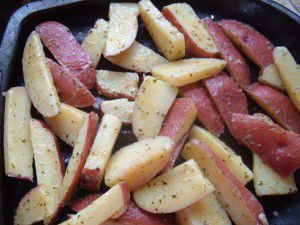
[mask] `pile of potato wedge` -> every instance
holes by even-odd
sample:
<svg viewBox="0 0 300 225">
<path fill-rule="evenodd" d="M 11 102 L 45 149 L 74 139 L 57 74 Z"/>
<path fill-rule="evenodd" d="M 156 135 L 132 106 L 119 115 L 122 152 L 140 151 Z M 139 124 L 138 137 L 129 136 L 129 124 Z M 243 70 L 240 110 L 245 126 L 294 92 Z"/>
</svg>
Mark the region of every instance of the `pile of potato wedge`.
<svg viewBox="0 0 300 225">
<path fill-rule="evenodd" d="M 300 166 L 300 67 L 286 47 L 276 47 L 264 36 L 250 26 L 236 20 L 226 19 L 216 22 L 209 18 L 199 18 L 188 3 L 179 3 L 168 5 L 159 10 L 150 0 L 142 0 L 137 3 L 111 3 L 108 12 L 109 21 L 98 19 L 81 44 L 76 41 L 68 27 L 55 21 L 47 21 L 37 25 L 28 38 L 24 49 L 22 62 L 25 87 L 11 87 L 6 93 L 4 136 L 5 170 L 7 176 L 37 183 L 36 187 L 29 191 L 20 202 L 16 210 L 14 220 L 14 225 L 30 225 L 36 223 L 70 225 L 214 225 L 218 224 L 255 225 L 267 225 L 268 221 L 262 206 L 255 196 L 294 194 L 297 190 L 293 174 Z M 226 126 L 237 142 L 253 152 L 253 167 L 249 168 L 240 156 L 219 138 Z M 139 15 L 159 53 L 136 41 Z M 131 127 L 137 141 L 120 149 L 113 148 L 124 126 Z M 253 61 L 261 71 L 257 82 L 250 84 L 250 73 L 244 55 Z M 65 166 L 58 138 L 73 148 L 72 156 Z M 261 113 L 249 115 L 247 95 L 265 111 L 266 115 Z M 95 104 L 97 95 L 105 99 L 100 105 L 101 113 L 84 111 Z M 101 70 L 100 57 L 117 66 L 115 71 Z M 31 114 L 32 105 L 44 119 L 33 118 Z M 252 179 L 256 193 L 251 193 L 245 186 Z M 76 193 L 79 188 L 90 193 L 79 199 Z M 73 212 L 63 216 L 62 208 L 67 208 Z M 52 53 L 51 58 L 45 55 L 44 46 Z M 178 164 L 178 157 L 184 158 L 185 162 Z M 122 66 L 127 72 L 117 71 Z"/>
</svg>

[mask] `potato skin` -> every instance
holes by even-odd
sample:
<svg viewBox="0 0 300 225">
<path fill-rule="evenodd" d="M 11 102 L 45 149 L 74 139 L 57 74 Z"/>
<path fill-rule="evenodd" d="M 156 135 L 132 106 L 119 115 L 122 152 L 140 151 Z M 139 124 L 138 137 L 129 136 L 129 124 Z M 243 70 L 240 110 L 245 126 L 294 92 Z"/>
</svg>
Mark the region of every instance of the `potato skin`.
<svg viewBox="0 0 300 225">
<path fill-rule="evenodd" d="M 68 70 L 75 75 L 78 79 L 84 85 L 89 89 L 93 88 L 96 79 L 95 74 L 95 70 L 93 67 L 92 62 L 89 55 L 83 48 L 75 39 L 70 30 L 65 26 L 57 22 L 52 21 L 48 21 L 40 24 L 35 27 L 35 29 L 40 36 L 43 42 L 48 48 L 59 63 L 62 67 Z"/>
<path fill-rule="evenodd" d="M 258 32 L 252 27 L 248 25 L 238 21 L 234 20 L 227 20 L 225 19 L 218 22 L 218 23 L 229 38 L 240 48 L 242 52 L 261 68 L 262 68 L 274 63 L 272 54 L 274 46 L 267 38 Z"/>
<path fill-rule="evenodd" d="M 271 123 L 264 118 L 256 115 L 248 115 L 237 113 L 233 113 L 231 121 L 231 128 L 236 134 L 236 136 L 241 142 L 258 155 L 259 155 L 262 160 L 275 171 L 283 177 L 287 177 L 297 170 L 300 166 L 300 135 L 290 131 L 285 130 L 275 123 Z"/>
<path fill-rule="evenodd" d="M 254 101 L 259 105 L 279 123 L 283 127 L 288 130 L 292 131 L 300 135 L 300 115 L 296 108 L 291 101 L 288 96 L 277 90 L 271 87 L 257 83 L 255 83 L 248 88 L 247 92 Z"/>
<path fill-rule="evenodd" d="M 179 92 L 180 95 L 187 98 L 191 98 L 194 102 L 197 109 L 197 118 L 206 128 L 217 136 L 218 136 L 224 132 L 224 124 L 216 107 L 214 103 L 205 89 L 198 83 L 193 83 L 180 87 Z"/>
<path fill-rule="evenodd" d="M 250 85 L 250 75 L 249 68 L 245 60 L 239 51 L 225 34 L 220 26 L 209 18 L 205 18 L 204 20 L 203 18 L 203 23 L 218 47 L 220 52 L 220 57 L 228 62 L 226 68 L 231 76 L 232 76 L 239 85 L 244 89 L 249 85 Z"/>
</svg>

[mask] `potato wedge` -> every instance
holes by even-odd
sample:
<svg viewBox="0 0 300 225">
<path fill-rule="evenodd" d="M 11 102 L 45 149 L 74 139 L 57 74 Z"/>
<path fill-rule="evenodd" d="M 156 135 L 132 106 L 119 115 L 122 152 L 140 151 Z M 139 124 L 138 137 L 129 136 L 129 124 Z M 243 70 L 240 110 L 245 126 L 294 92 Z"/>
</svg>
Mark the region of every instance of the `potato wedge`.
<svg viewBox="0 0 300 225">
<path fill-rule="evenodd" d="M 184 163 L 153 179 L 144 186 L 135 191 L 133 194 L 134 199 L 138 206 L 147 211 L 153 213 L 170 213 L 178 211 L 191 205 L 203 198 L 215 190 L 214 186 L 204 177 L 197 164 L 193 159 L 189 161 Z"/>
<path fill-rule="evenodd" d="M 84 122 L 85 118 L 87 118 L 87 113 L 81 110 L 75 108 L 69 105 L 62 103 L 61 104 L 61 110 L 59 114 L 53 117 L 46 117 L 44 118 L 46 122 L 51 128 L 55 133 L 58 136 L 65 142 L 71 146 L 74 147 L 80 130 Z"/>
<path fill-rule="evenodd" d="M 258 79 L 258 81 L 264 84 L 268 85 L 277 89 L 281 91 L 286 92 L 286 89 L 283 83 L 278 70 L 277 69 L 275 64 L 271 64 L 265 67 L 260 70 L 260 75 Z"/>
<path fill-rule="evenodd" d="M 182 97 L 191 98 L 195 103 L 195 104 L 197 111 L 197 117 L 198 121 L 202 123 L 207 129 L 213 133 L 218 136 L 222 134 L 224 131 L 225 126 L 215 105 L 208 93 L 200 84 L 196 83 L 190 83 L 192 84 L 185 85 L 179 88 L 179 93 Z"/>
<path fill-rule="evenodd" d="M 226 65 L 226 61 L 217 59 L 203 58 L 193 58 L 187 59 L 179 60 L 175 62 L 172 62 L 152 68 L 151 72 L 154 77 L 175 86 L 181 86 L 198 81 L 205 78 L 218 74 Z"/>
<path fill-rule="evenodd" d="M 227 64 L 226 68 L 229 73 L 239 85 L 241 87 L 244 89 L 250 84 L 250 73 L 249 68 L 245 60 L 242 55 L 230 40 L 225 34 L 220 26 L 215 22 L 209 18 L 203 19 L 203 23 L 205 27 L 213 39 L 215 43 L 219 49 L 220 53 L 220 57 L 225 60 L 226 60 Z"/>
<path fill-rule="evenodd" d="M 194 125 L 193 125 L 190 132 L 189 139 L 190 140 L 196 139 L 198 140 L 204 145 L 208 147 L 212 150 L 221 158 L 224 163 L 235 177 L 242 183 L 245 185 L 251 180 L 252 180 L 253 176 L 252 172 L 243 162 L 241 157 L 236 154 L 233 150 L 218 138 L 208 131 L 198 126 Z"/>
<path fill-rule="evenodd" d="M 60 103 L 58 95 L 54 85 L 52 76 L 46 62 L 46 59 L 42 44 L 38 34 L 34 30 L 28 38 L 26 42 L 23 54 L 22 63 L 25 84 L 29 95 L 32 102 L 34 106 L 43 116 L 47 117 L 51 117 L 57 115 L 60 111 Z"/>
<path fill-rule="evenodd" d="M 234 176 L 226 166 L 220 157 L 209 148 L 207 146 L 203 145 L 197 140 L 195 139 L 188 143 L 182 153 L 183 157 L 187 160 L 194 159 L 199 165 L 204 174 L 211 182 L 215 186 L 216 190 L 217 197 L 220 202 L 231 218 L 235 224 L 240 225 L 252 225 L 256 224 L 263 225 L 268 225 L 267 219 L 262 206 L 252 193 Z"/>
<path fill-rule="evenodd" d="M 273 55 L 275 63 L 276 66 L 279 72 L 281 78 L 289 96 L 294 104 L 300 113 L 300 66 L 296 64 L 295 60 L 287 48 L 283 47 L 276 47 L 274 50 Z"/>
<path fill-rule="evenodd" d="M 97 70 L 96 74 L 97 82 L 97 89 L 100 95 L 103 95 L 109 98 L 126 98 L 130 100 L 135 100 L 138 89 L 139 77 L 137 73 L 123 72 L 119 72 L 104 70 Z"/>
<path fill-rule="evenodd" d="M 133 112 L 134 102 L 127 101 L 129 100 L 125 98 L 121 98 L 123 99 L 109 100 L 103 101 L 100 106 L 101 110 L 103 114 L 109 114 L 113 115 L 117 117 L 126 125 L 131 124 L 132 122 Z"/>
<path fill-rule="evenodd" d="M 84 197 L 77 199 L 71 203 L 70 207 L 73 211 L 78 212 L 89 206 L 89 205 L 101 196 L 103 194 L 96 193 L 92 193 L 94 194 L 89 194 L 84 196 Z"/>
<path fill-rule="evenodd" d="M 134 104 L 133 113 L 133 122 L 132 120 L 133 131 L 135 135 L 139 140 L 142 139 L 156 136 L 160 132 L 162 125 L 163 121 L 169 110 L 178 93 L 178 89 L 162 81 L 158 80 L 153 77 L 148 76 L 144 80 L 138 91 L 137 97 Z"/>
<path fill-rule="evenodd" d="M 30 99 L 27 93 L 26 88 L 22 87 L 15 87 L 8 90 L 5 95 L 6 99 L 5 105 L 4 122 L 4 136 L 3 140 L 4 152 L 4 160 L 5 172 L 7 176 L 26 180 L 33 181 L 33 154 L 31 141 L 30 128 L 30 118 L 31 104 Z"/>
<path fill-rule="evenodd" d="M 90 29 L 87 35 L 84 39 L 82 43 L 82 46 L 84 50 L 88 53 L 91 59 L 92 63 L 92 64 L 95 68 L 98 64 L 100 60 L 102 54 L 105 48 L 107 39 L 108 27 L 109 27 L 108 22 L 103 19 L 98 19 L 92 29 Z"/>
<path fill-rule="evenodd" d="M 247 92 L 254 101 L 259 105 L 279 124 L 286 129 L 294 132 L 300 134 L 300 115 L 296 108 L 291 101 L 286 95 L 271 87 L 257 83 L 253 83 L 247 90 Z"/>
<path fill-rule="evenodd" d="M 183 34 L 180 33 L 162 14 L 154 5 L 150 0 L 140 0 L 139 3 L 139 8 L 141 15 L 142 20 L 146 27 L 151 37 L 163 55 L 170 61 L 174 61 L 183 58 L 185 55 L 185 42 Z"/>
<path fill-rule="evenodd" d="M 274 63 L 272 55 L 273 50 L 274 46 L 267 38 L 250 26 L 241 22 L 234 20 L 230 20 L 224 19 L 218 22 L 218 23 L 222 28 L 226 34 L 235 44 L 235 45 L 239 47 L 244 54 L 260 67 L 262 68 Z"/>
<path fill-rule="evenodd" d="M 291 194 L 298 191 L 293 175 L 288 176 L 287 178 L 283 178 L 274 171 L 268 166 L 264 163 L 258 155 L 254 153 L 253 156 L 253 180 L 256 194 L 259 196 L 272 195 L 280 195 Z"/>
<path fill-rule="evenodd" d="M 60 206 L 64 206 L 69 203 L 75 189 L 80 180 L 80 177 L 91 147 L 93 143 L 94 138 L 96 134 L 96 129 L 98 120 L 98 116 L 92 111 L 85 120 L 79 132 L 77 140 L 70 160 L 64 176 L 62 185 L 62 189 L 60 193 Z"/>
<path fill-rule="evenodd" d="M 172 141 L 168 137 L 158 136 L 154 138 L 151 138 L 136 142 L 132 144 L 122 148 L 113 155 L 109 161 L 105 173 L 105 184 L 110 187 L 111 187 L 121 181 L 119 180 L 125 181 L 128 186 L 129 190 L 135 190 L 139 187 L 145 184 L 150 180 L 165 166 L 169 159 L 172 151 Z"/>
<path fill-rule="evenodd" d="M 189 56 L 196 57 L 216 57 L 219 51 L 216 45 L 204 27 L 203 23 L 201 21 L 190 5 L 186 3 L 176 3 L 164 7 L 162 12 L 166 19 L 170 21 L 184 36 L 185 40 L 186 51 Z"/>
<path fill-rule="evenodd" d="M 178 222 L 179 225 L 202 225 L 206 224 L 217 225 L 231 225 L 231 222 L 226 212 L 218 201 L 215 194 L 211 193 L 200 200 L 194 204 L 188 207 L 177 212 L 176 213 L 176 218 Z"/>
<path fill-rule="evenodd" d="M 118 136 L 122 126 L 121 120 L 117 117 L 109 114 L 105 114 L 102 119 L 101 124 L 99 128 L 92 147 L 89 155 L 83 169 L 81 176 L 81 187 L 87 190 L 92 191 L 99 191 L 102 180 L 108 161 L 110 157 L 116 140 Z"/>
<path fill-rule="evenodd" d="M 136 41 L 134 41 L 132 45 L 125 51 L 122 53 L 112 57 L 108 57 L 104 56 L 107 60 L 116 65 L 124 68 L 138 72 L 147 73 L 151 72 L 151 69 L 156 66 L 164 64 L 168 62 L 165 58 L 155 52 L 151 49 L 141 44 Z"/>
<path fill-rule="evenodd" d="M 134 3 L 110 3 L 109 12 L 109 23 L 107 40 L 105 49 L 104 53 L 105 57 L 109 57 L 117 55 L 121 53 L 130 47 L 135 40 L 137 34 L 138 28 L 138 20 L 137 18 L 139 14 L 139 9 L 138 4 Z"/>
</svg>

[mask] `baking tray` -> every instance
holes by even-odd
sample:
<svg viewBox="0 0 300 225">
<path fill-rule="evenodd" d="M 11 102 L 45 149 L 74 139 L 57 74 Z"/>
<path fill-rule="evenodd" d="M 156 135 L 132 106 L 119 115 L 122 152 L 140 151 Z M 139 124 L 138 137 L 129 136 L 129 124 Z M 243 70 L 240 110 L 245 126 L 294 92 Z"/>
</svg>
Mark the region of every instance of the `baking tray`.
<svg viewBox="0 0 300 225">
<path fill-rule="evenodd" d="M 93 25 L 97 18 L 107 18 L 109 3 L 112 1 L 102 0 L 87 1 L 79 0 L 47 0 L 40 2 L 35 2 L 24 6 L 14 13 L 9 22 L 5 32 L 0 50 L 0 76 L 1 92 L 4 92 L 11 87 L 24 84 L 23 80 L 21 62 L 22 54 L 26 39 L 35 26 L 41 22 L 48 20 L 54 20 L 62 23 L 69 27 L 77 40 L 81 42 L 87 32 Z M 186 0 L 194 9 L 200 17 L 208 16 L 215 19 L 228 18 L 237 19 L 253 26 L 259 31 L 265 35 L 276 45 L 283 45 L 288 47 L 299 63 L 300 61 L 300 17 L 278 4 L 268 0 Z M 13 224 L 13 217 L 17 204 L 27 191 L 35 185 L 25 181 L 19 181 L 5 176 L 3 166 L 3 152 L 1 149 L 0 154 L 1 169 L 0 174 L 0 224 L 7 225 Z M 290 196 L 262 197 L 258 199 L 263 205 L 270 223 L 274 225 L 300 225 L 300 195 L 298 193 Z M 239 154 L 242 155 L 244 161 L 251 167 L 252 161 L 250 151 L 243 147 L 238 145 L 228 132 L 227 130 L 221 138 Z M 140 42 L 148 46 L 157 51 L 147 32 L 140 22 L 139 32 L 137 38 Z M 118 147 L 133 142 L 135 139 L 128 128 L 122 129 L 122 135 L 116 146 Z M 0 101 L 0 141 L 2 147 L 3 145 L 3 128 L 4 98 L 1 94 Z M 248 61 L 250 68 L 253 82 L 257 79 L 258 69 L 254 64 Z M 101 59 L 100 63 L 101 67 L 106 69 L 117 68 L 112 66 L 105 59 Z M 251 112 L 259 112 L 262 110 L 249 99 L 249 103 Z M 71 152 L 70 147 L 60 141 L 62 149 L 67 157 Z M 160 7 L 175 2 L 173 1 L 153 1 L 156 6 Z M 295 174 L 298 188 L 300 188 L 300 171 Z M 246 186 L 253 191 L 253 186 L 252 182 Z M 40 116 L 33 110 L 34 117 Z"/>
</svg>

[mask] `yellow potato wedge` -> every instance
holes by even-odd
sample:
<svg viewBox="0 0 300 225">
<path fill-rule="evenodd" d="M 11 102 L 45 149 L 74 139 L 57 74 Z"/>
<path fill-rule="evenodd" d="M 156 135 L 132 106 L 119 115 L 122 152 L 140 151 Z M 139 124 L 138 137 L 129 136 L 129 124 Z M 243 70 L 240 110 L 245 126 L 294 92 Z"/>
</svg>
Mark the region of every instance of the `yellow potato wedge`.
<svg viewBox="0 0 300 225">
<path fill-rule="evenodd" d="M 103 114 L 110 114 L 116 116 L 126 125 L 131 124 L 132 122 L 133 112 L 134 102 L 130 101 L 127 100 L 129 99 L 124 98 L 120 98 L 122 99 L 108 100 L 102 102 L 100 107 Z"/>
<path fill-rule="evenodd" d="M 258 81 L 262 83 L 273 87 L 281 91 L 286 91 L 283 83 L 279 73 L 277 69 L 275 64 L 271 64 L 271 65 L 264 67 L 260 72 L 261 75 L 259 76 Z"/>
</svg>

